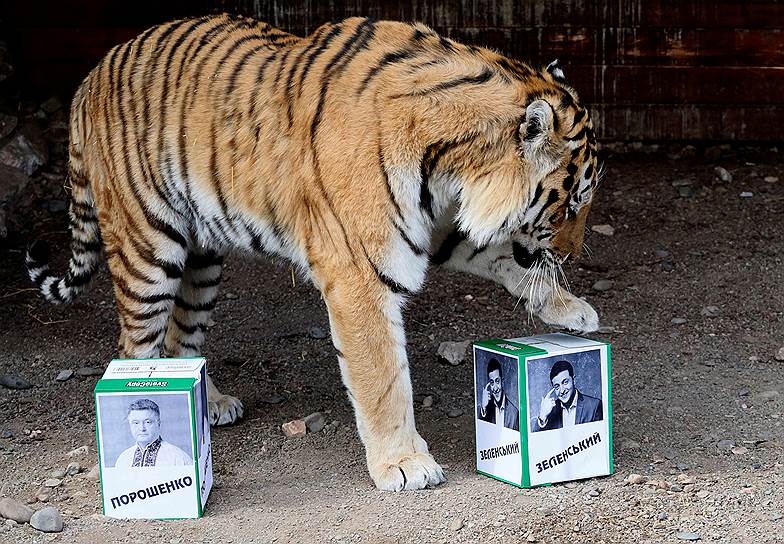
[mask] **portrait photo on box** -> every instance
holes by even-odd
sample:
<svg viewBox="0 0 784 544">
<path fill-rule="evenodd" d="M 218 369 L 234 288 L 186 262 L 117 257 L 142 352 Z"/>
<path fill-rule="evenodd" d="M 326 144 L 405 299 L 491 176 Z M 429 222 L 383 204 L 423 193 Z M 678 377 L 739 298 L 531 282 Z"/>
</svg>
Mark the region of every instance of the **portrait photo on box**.
<svg viewBox="0 0 784 544">
<path fill-rule="evenodd" d="M 519 402 L 518 363 L 517 358 L 487 351 L 477 351 L 475 359 L 475 376 L 477 407 L 477 418 L 486 422 L 501 425 L 510 430 L 519 431 L 520 427 L 519 416 Z"/>
<path fill-rule="evenodd" d="M 599 349 L 529 360 L 527 367 L 527 379 L 529 420 L 531 432 L 550 431 L 602 420 L 604 407 L 601 361 Z"/>
<path fill-rule="evenodd" d="M 133 395 L 121 394 L 99 395 L 98 400 L 98 409 L 100 413 L 99 444 L 104 467 L 133 468 L 192 465 L 192 424 L 188 393 L 151 394 L 151 393 Z"/>
</svg>

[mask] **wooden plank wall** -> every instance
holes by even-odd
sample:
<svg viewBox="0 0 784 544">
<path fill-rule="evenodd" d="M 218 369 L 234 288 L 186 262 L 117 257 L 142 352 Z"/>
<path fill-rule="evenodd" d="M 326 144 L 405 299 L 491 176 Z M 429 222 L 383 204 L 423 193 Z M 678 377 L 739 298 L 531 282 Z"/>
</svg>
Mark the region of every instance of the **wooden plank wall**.
<svg viewBox="0 0 784 544">
<path fill-rule="evenodd" d="M 322 22 L 354 15 L 422 21 L 446 35 L 463 42 L 489 46 L 526 61 L 543 65 L 558 57 L 565 65 L 567 75 L 585 102 L 591 104 L 601 138 L 608 140 L 645 141 L 780 141 L 784 119 L 784 4 L 782 0 L 537 0 L 411 0 L 372 2 L 368 0 L 204 0 L 156 2 L 145 0 L 122 3 L 93 0 L 48 1 L 32 0 L 5 5 L 3 17 L 25 85 L 41 94 L 70 91 L 111 45 L 133 36 L 151 24 L 180 16 L 228 10 L 254 16 L 299 35 L 311 32 Z"/>
</svg>

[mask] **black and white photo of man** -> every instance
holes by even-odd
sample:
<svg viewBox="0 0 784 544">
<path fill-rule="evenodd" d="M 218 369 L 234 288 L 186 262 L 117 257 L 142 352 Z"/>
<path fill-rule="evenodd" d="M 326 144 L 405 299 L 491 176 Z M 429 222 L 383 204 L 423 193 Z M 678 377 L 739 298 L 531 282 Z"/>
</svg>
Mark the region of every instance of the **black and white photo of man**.
<svg viewBox="0 0 784 544">
<path fill-rule="evenodd" d="M 551 387 L 541 400 L 539 407 L 538 416 L 533 418 L 531 424 L 532 432 L 557 429 L 602 420 L 603 416 L 603 409 L 602 400 L 581 392 L 577 387 L 575 374 L 572 364 L 565 360 L 558 360 L 552 366 L 549 374 Z"/>
<path fill-rule="evenodd" d="M 487 364 L 486 383 L 482 389 L 478 418 L 489 423 L 500 424 L 509 429 L 519 431 L 519 409 L 505 392 L 502 366 L 498 359 L 492 357 Z"/>
<path fill-rule="evenodd" d="M 135 444 L 123 451 L 119 456 L 115 465 L 118 468 L 192 465 L 192 458 L 180 448 L 164 440 L 161 435 L 161 414 L 158 404 L 147 398 L 142 398 L 131 403 L 127 409 L 127 421 L 131 435 L 135 439 Z"/>
</svg>

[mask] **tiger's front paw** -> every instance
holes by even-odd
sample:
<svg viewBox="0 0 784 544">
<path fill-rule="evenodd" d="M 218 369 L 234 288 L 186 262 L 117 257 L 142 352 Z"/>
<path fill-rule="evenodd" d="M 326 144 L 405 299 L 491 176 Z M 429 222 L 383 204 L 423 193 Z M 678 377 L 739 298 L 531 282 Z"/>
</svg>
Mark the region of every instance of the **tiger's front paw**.
<svg viewBox="0 0 784 544">
<path fill-rule="evenodd" d="M 244 409 L 241 401 L 235 397 L 222 394 L 214 398 L 211 398 L 208 403 L 208 415 L 210 425 L 215 426 L 225 425 L 234 423 L 243 416 Z"/>
<path fill-rule="evenodd" d="M 549 300 L 545 303 L 537 315 L 544 323 L 578 332 L 588 333 L 596 331 L 599 326 L 599 321 L 598 314 L 588 302 L 581 298 L 576 297 L 565 292 L 562 297 Z"/>
<path fill-rule="evenodd" d="M 412 453 L 392 462 L 382 463 L 369 467 L 370 474 L 377 488 L 384 491 L 418 490 L 438 485 L 446 481 L 446 477 L 441 467 L 429 453 Z"/>
</svg>

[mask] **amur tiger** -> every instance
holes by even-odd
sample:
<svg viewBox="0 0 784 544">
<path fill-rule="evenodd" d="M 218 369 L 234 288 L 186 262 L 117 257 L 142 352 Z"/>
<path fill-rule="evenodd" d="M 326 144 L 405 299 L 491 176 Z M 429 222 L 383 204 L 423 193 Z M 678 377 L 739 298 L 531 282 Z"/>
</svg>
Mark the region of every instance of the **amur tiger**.
<svg viewBox="0 0 784 544">
<path fill-rule="evenodd" d="M 430 263 L 466 271 L 500 283 L 546 323 L 580 331 L 595 330 L 599 319 L 589 304 L 560 287 L 556 274 L 565 258 L 580 254 L 586 218 L 597 181 L 597 154 L 591 119 L 556 63 L 541 71 L 487 49 L 455 43 L 423 25 L 355 18 L 319 27 L 311 36 L 300 38 L 250 18 L 222 15 L 180 20 L 151 28 L 131 41 L 114 47 L 88 75 L 73 97 L 70 121 L 69 168 L 72 253 L 67 273 L 59 278 L 49 271 L 46 245 L 36 241 L 27 252 L 28 273 L 48 301 L 68 303 L 82 290 L 101 262 L 102 248 L 108 258 L 121 326 L 119 353 L 126 358 L 199 355 L 220 282 L 223 258 L 232 249 L 285 256 L 320 290 L 328 310 L 333 341 L 374 484 L 382 490 L 420 489 L 446 480 L 415 427 L 402 309 L 408 295 L 421 289 Z M 210 379 L 208 386 L 212 424 L 232 423 L 244 412 L 240 400 L 220 393 Z"/>
</svg>

